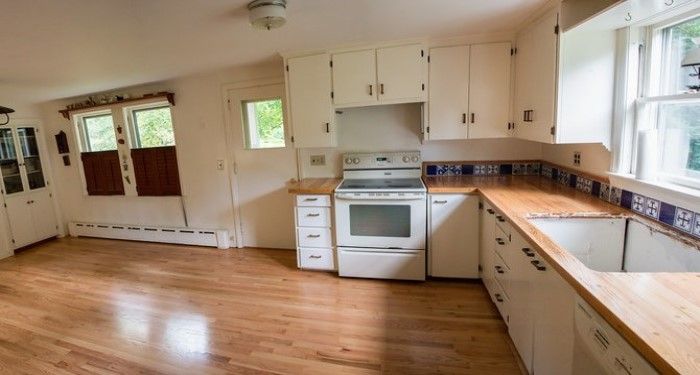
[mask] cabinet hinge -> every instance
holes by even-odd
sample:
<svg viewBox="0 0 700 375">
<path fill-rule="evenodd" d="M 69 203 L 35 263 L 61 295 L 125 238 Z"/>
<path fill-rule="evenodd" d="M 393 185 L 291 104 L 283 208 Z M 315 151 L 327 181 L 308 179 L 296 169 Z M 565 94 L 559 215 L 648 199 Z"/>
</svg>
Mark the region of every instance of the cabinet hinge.
<svg viewBox="0 0 700 375">
<path fill-rule="evenodd" d="M 511 48 L 510 52 L 511 56 L 516 54 L 517 52 L 517 48 Z"/>
<path fill-rule="evenodd" d="M 555 25 L 554 29 L 554 33 L 558 35 L 559 33 L 559 25 L 557 25 L 559 24 Z"/>
<path fill-rule="evenodd" d="M 421 84 L 421 90 L 424 91 L 425 91 L 425 84 L 423 84 L 425 83 Z"/>
<path fill-rule="evenodd" d="M 294 143 L 295 141 L 295 140 L 294 136 L 291 136 L 291 142 Z"/>
<path fill-rule="evenodd" d="M 550 129 L 550 133 L 551 135 L 555 135 L 555 128 L 553 125 Z"/>
<path fill-rule="evenodd" d="M 424 57 L 424 50 L 421 49 L 421 57 Z"/>
<path fill-rule="evenodd" d="M 483 209 L 484 207 L 482 202 L 479 202 L 478 205 L 478 209 L 484 210 Z"/>
<path fill-rule="evenodd" d="M 331 91 L 330 96 L 333 100 L 334 97 L 334 93 L 335 92 Z"/>
<path fill-rule="evenodd" d="M 429 125 L 426 129 L 426 132 L 429 133 L 430 133 L 430 129 Z"/>
</svg>

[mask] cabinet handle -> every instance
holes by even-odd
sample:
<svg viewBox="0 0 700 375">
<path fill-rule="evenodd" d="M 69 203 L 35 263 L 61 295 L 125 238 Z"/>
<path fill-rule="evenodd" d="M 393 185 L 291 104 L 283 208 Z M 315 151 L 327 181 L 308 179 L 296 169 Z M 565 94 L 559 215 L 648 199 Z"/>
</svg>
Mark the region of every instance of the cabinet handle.
<svg viewBox="0 0 700 375">
<path fill-rule="evenodd" d="M 501 266 L 495 266 L 495 269 L 497 273 L 502 274 L 504 273 L 504 271 Z"/>
<path fill-rule="evenodd" d="M 326 129 L 326 133 L 330 133 L 329 127 L 329 123 L 327 122 L 325 123 Z"/>
<path fill-rule="evenodd" d="M 384 95 L 384 85 L 382 82 L 380 85 L 380 94 L 383 95 Z"/>
<path fill-rule="evenodd" d="M 617 366 L 619 367 L 627 373 L 628 375 L 632 375 L 632 374 L 625 364 L 617 357 L 615 357 L 615 361 Z"/>
<path fill-rule="evenodd" d="M 498 302 L 503 302 L 503 299 L 500 293 L 496 293 L 498 294 L 495 294 L 495 297 Z"/>
<path fill-rule="evenodd" d="M 466 124 L 466 113 L 463 113 L 462 116 L 462 123 L 465 124 Z"/>
<path fill-rule="evenodd" d="M 373 96 L 373 85 L 371 84 L 369 84 L 369 95 L 372 96 Z"/>
<path fill-rule="evenodd" d="M 522 248 L 521 251 L 527 255 L 529 257 L 533 257 L 536 255 L 528 248 Z"/>
<path fill-rule="evenodd" d="M 310 255 L 309 258 L 312 259 L 319 259 L 323 257 L 320 255 Z"/>
<path fill-rule="evenodd" d="M 545 271 L 546 269 L 546 267 L 542 265 L 541 265 L 539 260 L 534 260 L 530 262 L 538 271 Z"/>
<path fill-rule="evenodd" d="M 316 201 L 319 199 L 317 198 L 306 198 L 304 201 L 309 202 Z"/>
<path fill-rule="evenodd" d="M 321 236 L 318 234 L 315 235 L 311 234 L 306 236 L 309 238 L 318 238 Z"/>
<path fill-rule="evenodd" d="M 306 217 L 317 217 L 321 215 L 318 213 L 310 213 L 306 215 L 308 216 Z"/>
<path fill-rule="evenodd" d="M 487 213 L 492 214 L 493 214 L 496 212 L 492 209 L 487 209 Z"/>
<path fill-rule="evenodd" d="M 475 123 L 475 113 L 471 113 L 470 116 L 470 123 L 473 124 Z"/>
<path fill-rule="evenodd" d="M 447 202 L 447 200 L 437 200 L 432 203 L 436 204 L 446 204 Z"/>
<path fill-rule="evenodd" d="M 497 214 L 496 219 L 500 222 L 505 222 L 505 219 L 502 217 L 504 216 L 498 215 Z"/>
<path fill-rule="evenodd" d="M 504 240 L 500 238 L 496 238 L 496 242 L 500 245 L 505 245 L 505 244 Z"/>
</svg>

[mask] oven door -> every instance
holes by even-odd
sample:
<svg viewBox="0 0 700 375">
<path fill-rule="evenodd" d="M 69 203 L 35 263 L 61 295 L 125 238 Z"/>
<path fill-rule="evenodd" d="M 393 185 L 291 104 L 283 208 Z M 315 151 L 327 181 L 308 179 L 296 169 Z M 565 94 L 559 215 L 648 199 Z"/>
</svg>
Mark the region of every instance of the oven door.
<svg viewBox="0 0 700 375">
<path fill-rule="evenodd" d="M 426 196 L 400 198 L 396 199 L 364 199 L 341 194 L 337 194 L 335 200 L 337 245 L 348 247 L 381 248 L 414 249 L 420 250 L 425 249 L 426 235 Z"/>
</svg>

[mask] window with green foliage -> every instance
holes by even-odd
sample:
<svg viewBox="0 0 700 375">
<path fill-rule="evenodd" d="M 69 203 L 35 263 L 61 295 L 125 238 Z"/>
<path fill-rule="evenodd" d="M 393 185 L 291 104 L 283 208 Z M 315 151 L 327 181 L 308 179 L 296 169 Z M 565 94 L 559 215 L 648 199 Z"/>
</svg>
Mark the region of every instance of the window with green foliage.
<svg viewBox="0 0 700 375">
<path fill-rule="evenodd" d="M 278 98 L 266 100 L 244 102 L 242 106 L 244 110 L 243 117 L 245 140 L 245 145 L 247 149 L 280 148 L 285 146 L 284 126 L 282 104 L 282 100 Z"/>
<path fill-rule="evenodd" d="M 112 116 L 111 114 L 102 114 L 98 115 L 82 117 L 83 146 L 85 152 L 96 152 L 113 150 L 117 150 L 117 145 Z"/>
<path fill-rule="evenodd" d="M 170 146 L 175 145 L 175 141 L 171 113 L 169 106 L 132 110 L 133 120 L 134 148 L 146 148 Z"/>
</svg>

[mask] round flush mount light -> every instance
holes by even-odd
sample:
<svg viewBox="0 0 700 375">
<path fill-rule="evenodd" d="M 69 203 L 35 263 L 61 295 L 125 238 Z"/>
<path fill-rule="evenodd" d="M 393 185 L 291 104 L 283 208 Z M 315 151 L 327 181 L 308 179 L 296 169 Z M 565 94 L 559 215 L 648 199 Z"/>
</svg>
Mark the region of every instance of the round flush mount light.
<svg viewBox="0 0 700 375">
<path fill-rule="evenodd" d="M 248 4 L 249 16 L 250 24 L 255 28 L 269 30 L 283 26 L 286 21 L 286 10 L 287 0 L 254 0 Z"/>
</svg>

